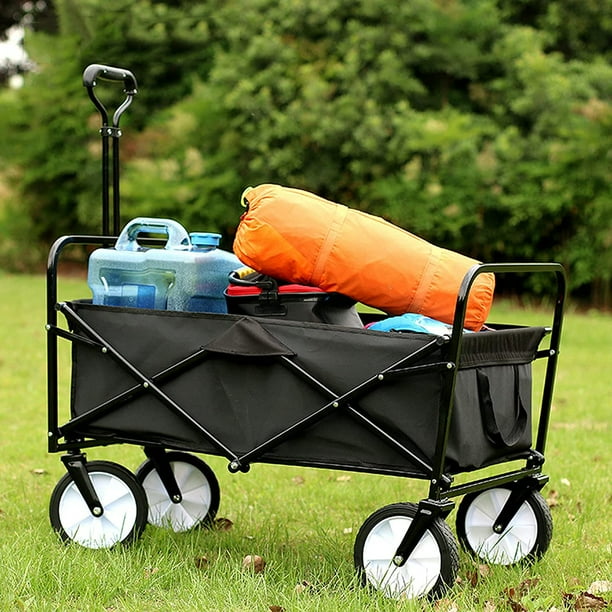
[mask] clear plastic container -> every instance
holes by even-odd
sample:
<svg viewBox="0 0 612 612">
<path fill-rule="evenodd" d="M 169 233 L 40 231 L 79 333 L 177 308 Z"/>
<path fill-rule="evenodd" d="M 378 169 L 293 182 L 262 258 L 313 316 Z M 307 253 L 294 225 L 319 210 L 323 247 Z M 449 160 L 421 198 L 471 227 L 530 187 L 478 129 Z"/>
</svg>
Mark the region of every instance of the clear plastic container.
<svg viewBox="0 0 612 612">
<path fill-rule="evenodd" d="M 191 249 L 190 256 L 192 257 L 191 264 L 177 280 L 177 287 L 169 294 L 168 303 L 168 309 L 196 312 L 208 312 L 227 313 L 227 306 L 224 292 L 228 285 L 228 274 L 243 265 L 233 253 L 222 250 L 218 246 L 221 238 L 221 234 L 202 232 L 190 233 Z"/>
<path fill-rule="evenodd" d="M 227 286 L 229 273 L 242 265 L 236 256 L 218 248 L 220 234 L 195 233 L 190 236 L 182 225 L 173 220 L 139 217 L 129 222 L 122 231 L 114 248 L 97 249 L 90 256 L 88 272 L 88 283 L 93 295 L 93 303 L 100 305 L 203 312 L 227 312 L 224 291 Z M 140 243 L 138 238 L 145 234 L 167 237 L 164 248 L 150 248 Z"/>
</svg>

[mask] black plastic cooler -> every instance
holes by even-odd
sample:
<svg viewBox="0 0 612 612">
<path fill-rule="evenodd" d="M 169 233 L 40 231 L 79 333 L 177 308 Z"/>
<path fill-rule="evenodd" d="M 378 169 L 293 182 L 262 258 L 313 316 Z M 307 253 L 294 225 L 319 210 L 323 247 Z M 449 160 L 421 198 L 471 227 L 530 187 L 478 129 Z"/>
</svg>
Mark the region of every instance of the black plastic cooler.
<svg viewBox="0 0 612 612">
<path fill-rule="evenodd" d="M 339 293 L 328 293 L 317 287 L 288 283 L 282 283 L 268 276 L 254 273 L 242 279 L 236 271 L 229 275 L 229 283 L 225 291 L 225 295 L 229 313 L 262 317 L 267 317 L 306 322 L 319 322 L 350 327 L 363 328 L 363 322 L 357 312 L 354 301 Z"/>
</svg>

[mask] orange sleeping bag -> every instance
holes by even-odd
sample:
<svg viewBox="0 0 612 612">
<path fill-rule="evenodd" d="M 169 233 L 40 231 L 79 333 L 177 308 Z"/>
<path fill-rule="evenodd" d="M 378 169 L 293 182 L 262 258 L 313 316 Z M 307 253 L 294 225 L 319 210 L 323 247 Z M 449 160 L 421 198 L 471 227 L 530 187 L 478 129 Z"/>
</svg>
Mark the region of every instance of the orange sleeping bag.
<svg viewBox="0 0 612 612">
<path fill-rule="evenodd" d="M 270 184 L 263 184 L 246 191 L 243 198 L 248 206 L 238 226 L 233 248 L 239 259 L 259 272 L 287 281 L 319 287 L 325 291 L 341 293 L 363 303 L 395 315 L 409 312 L 420 313 L 443 322 L 452 324 L 458 291 L 463 277 L 476 261 L 457 253 L 437 247 L 381 218 L 328 201 L 309 192 Z M 480 329 L 488 316 L 494 293 L 494 275 L 481 273 L 474 281 L 468 302 L 465 328 L 476 331 Z"/>
</svg>

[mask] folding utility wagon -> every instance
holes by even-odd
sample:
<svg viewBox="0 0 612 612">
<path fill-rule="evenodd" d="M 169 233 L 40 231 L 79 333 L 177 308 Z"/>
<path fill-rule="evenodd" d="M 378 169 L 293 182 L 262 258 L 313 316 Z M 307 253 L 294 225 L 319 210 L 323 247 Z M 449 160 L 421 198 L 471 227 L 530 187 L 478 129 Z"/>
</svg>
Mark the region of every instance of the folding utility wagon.
<svg viewBox="0 0 612 612">
<path fill-rule="evenodd" d="M 560 338 L 565 287 L 564 269 L 556 263 L 486 264 L 475 266 L 465 277 L 458 294 L 452 334 L 384 333 L 353 327 L 262 316 L 178 312 L 94 305 L 86 299 L 60 303 L 57 298 L 57 270 L 61 252 L 70 245 L 112 246 L 119 232 L 118 165 L 119 118 L 136 92 L 136 80 L 128 70 L 92 64 L 84 72 L 84 84 L 102 116 L 103 168 L 103 230 L 101 236 L 66 236 L 58 239 L 50 251 L 48 269 L 48 451 L 61 453 L 67 472 L 53 491 L 50 504 L 50 521 L 62 538 L 95 549 L 137 539 L 148 522 L 180 532 L 213 520 L 221 499 L 217 479 L 208 465 L 193 453 L 225 456 L 230 472 L 245 472 L 256 462 L 350 470 L 427 480 L 428 495 L 416 503 L 398 503 L 383 507 L 367 517 L 356 538 L 353 560 L 363 581 L 391 597 L 437 596 L 454 581 L 458 567 L 458 545 L 445 520 L 461 495 L 456 519 L 457 535 L 462 545 L 485 563 L 510 564 L 540 556 L 549 547 L 553 519 L 539 491 L 548 481 L 542 470 Z M 544 274 L 556 281 L 555 305 L 547 327 L 523 327 L 489 324 L 486 331 L 464 334 L 463 325 L 470 288 L 480 273 Z M 144 446 L 146 460 L 134 474 L 116 463 L 87 460 L 84 449 L 122 443 Z M 58 399 L 58 338 L 72 343 L 72 373 L 69 421 L 60 423 Z M 106 110 L 93 91 L 99 79 L 124 83 L 126 97 L 109 124 Z M 532 408 L 532 361 L 546 361 L 540 404 Z M 108 142 L 113 141 L 113 231 L 110 232 Z M 453 476 L 496 465 L 492 475 L 455 483 Z M 59 326 L 58 311 L 68 324 Z"/>
</svg>

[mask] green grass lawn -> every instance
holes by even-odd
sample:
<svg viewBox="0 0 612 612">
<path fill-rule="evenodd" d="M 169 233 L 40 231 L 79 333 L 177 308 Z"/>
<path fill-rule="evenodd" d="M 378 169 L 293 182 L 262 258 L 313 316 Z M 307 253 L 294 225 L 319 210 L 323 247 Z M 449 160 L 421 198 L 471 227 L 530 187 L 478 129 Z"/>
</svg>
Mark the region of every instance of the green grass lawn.
<svg viewBox="0 0 612 612">
<path fill-rule="evenodd" d="M 398 478 L 280 466 L 255 465 L 248 474 L 230 475 L 223 458 L 206 458 L 221 483 L 221 504 L 218 515 L 234 523 L 230 530 L 199 530 L 181 535 L 149 526 L 140 540 L 131 547 L 97 551 L 61 544 L 48 523 L 48 504 L 52 490 L 64 471 L 58 455 L 46 453 L 45 286 L 41 276 L 16 276 L 0 273 L 0 565 L 0 610 L 101 611 L 145 610 L 234 611 L 455 610 L 538 610 L 585 609 L 588 592 L 594 606 L 611 599 L 612 551 L 610 465 L 610 422 L 612 317 L 596 312 L 570 312 L 566 315 L 545 469 L 551 480 L 544 490 L 554 518 L 554 536 L 548 553 L 533 566 L 483 567 L 461 552 L 459 579 L 444 599 L 434 604 L 388 600 L 357 585 L 352 560 L 354 537 L 368 514 L 390 502 L 417 501 L 427 493 L 423 482 Z M 135 470 L 144 457 L 140 449 L 129 445 L 88 450 L 90 459 L 110 459 Z M 491 321 L 539 323 L 544 313 L 536 309 L 522 310 L 507 302 L 495 306 Z M 81 279 L 64 279 L 61 298 L 87 297 L 87 288 Z M 242 569 L 245 554 L 263 555 L 268 565 L 259 575 Z M 66 388 L 70 375 L 67 349 L 62 352 L 62 382 Z M 454 531 L 454 511 L 447 521 Z"/>
</svg>

